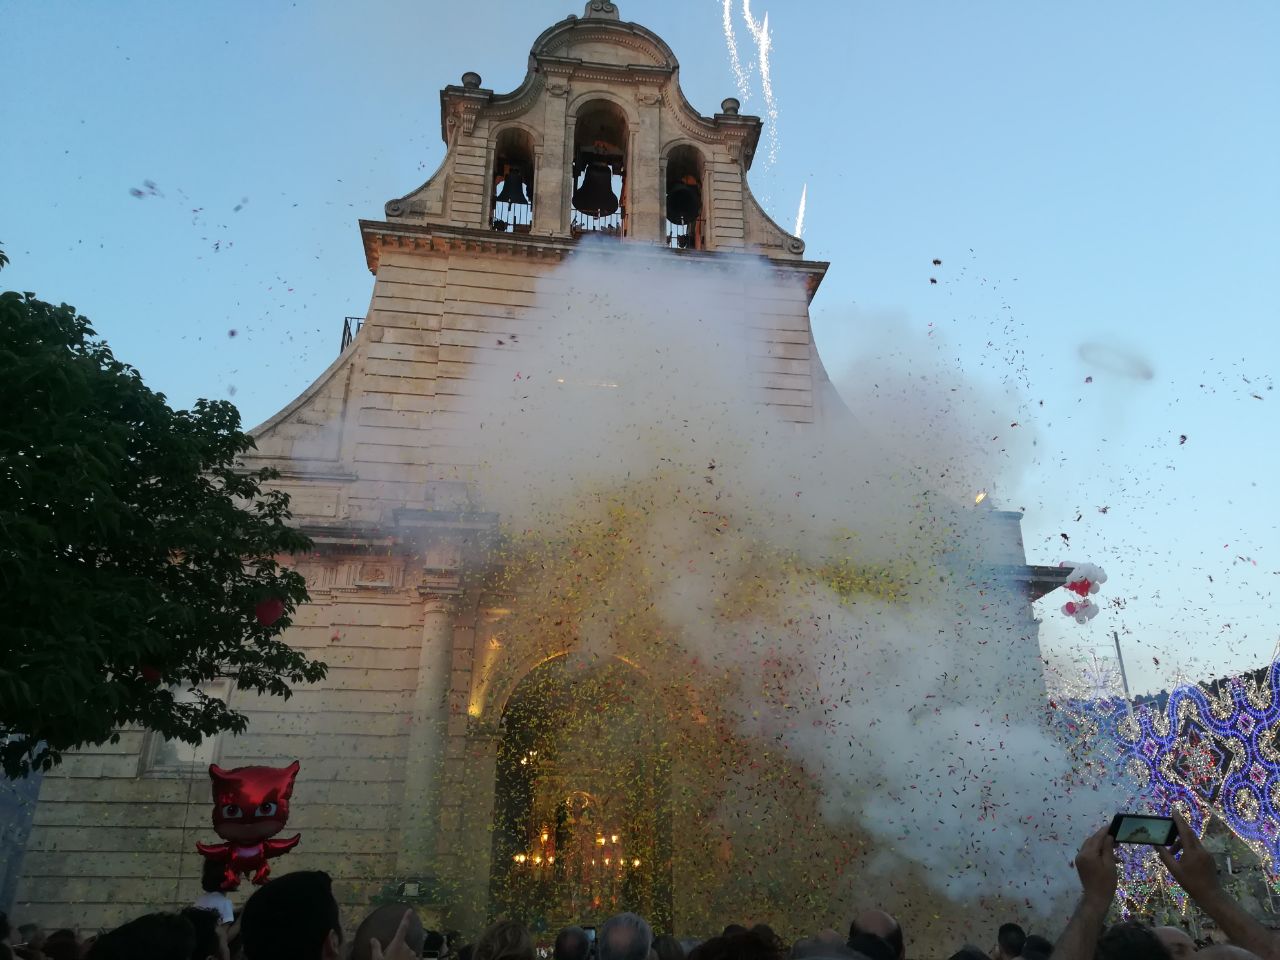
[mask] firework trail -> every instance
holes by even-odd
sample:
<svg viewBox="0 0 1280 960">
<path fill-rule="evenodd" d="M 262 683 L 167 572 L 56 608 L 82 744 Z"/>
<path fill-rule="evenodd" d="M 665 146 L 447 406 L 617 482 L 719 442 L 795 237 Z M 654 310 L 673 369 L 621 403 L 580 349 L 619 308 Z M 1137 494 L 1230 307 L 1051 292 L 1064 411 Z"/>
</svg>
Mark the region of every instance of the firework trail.
<svg viewBox="0 0 1280 960">
<path fill-rule="evenodd" d="M 750 0 L 743 0 L 743 16 L 757 48 L 757 67 L 759 71 L 762 90 L 766 105 L 766 112 L 769 122 L 767 134 L 768 138 L 766 161 L 771 166 L 776 160 L 779 145 L 777 131 L 778 112 L 772 86 L 769 56 L 772 44 L 767 11 L 759 21 L 754 20 L 750 7 Z"/>
<path fill-rule="evenodd" d="M 806 209 L 807 191 L 807 182 L 802 188 L 802 192 L 800 200 L 795 224 L 795 228 L 793 232 L 796 237 L 800 237 L 802 234 Z"/>
<path fill-rule="evenodd" d="M 732 6 L 733 0 L 723 0 L 722 13 L 723 28 L 731 66 L 739 98 L 742 104 L 746 105 L 749 99 L 749 82 L 747 74 L 741 63 L 732 22 Z"/>
</svg>

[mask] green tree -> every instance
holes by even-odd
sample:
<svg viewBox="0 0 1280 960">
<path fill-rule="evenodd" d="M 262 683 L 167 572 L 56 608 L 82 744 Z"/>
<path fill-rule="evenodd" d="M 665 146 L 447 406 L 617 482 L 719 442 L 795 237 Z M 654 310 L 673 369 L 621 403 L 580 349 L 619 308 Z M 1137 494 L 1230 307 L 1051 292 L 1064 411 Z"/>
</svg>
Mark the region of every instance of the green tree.
<svg viewBox="0 0 1280 960">
<path fill-rule="evenodd" d="M 119 361 L 74 308 L 10 292 L 0 294 L 0 529 L 0 762 L 10 778 L 55 765 L 67 749 L 117 740 L 119 727 L 134 723 L 190 744 L 221 731 L 243 731 L 247 718 L 197 690 L 195 702 L 178 702 L 173 688 L 189 688 L 224 675 L 238 688 L 288 698 L 292 685 L 322 679 L 325 667 L 279 640 L 296 605 L 308 600 L 304 579 L 276 558 L 308 549 L 309 539 L 288 525 L 288 495 L 261 487 L 276 474 L 237 465 L 254 440 L 240 430 L 239 412 L 228 402 L 200 400 L 191 410 L 175 411 L 131 367 Z"/>
</svg>

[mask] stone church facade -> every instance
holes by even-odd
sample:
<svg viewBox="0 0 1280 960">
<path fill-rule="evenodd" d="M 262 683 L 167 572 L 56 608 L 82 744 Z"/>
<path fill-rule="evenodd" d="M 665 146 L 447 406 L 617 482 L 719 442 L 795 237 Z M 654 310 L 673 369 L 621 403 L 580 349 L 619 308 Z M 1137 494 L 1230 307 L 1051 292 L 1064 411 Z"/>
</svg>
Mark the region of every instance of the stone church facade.
<svg viewBox="0 0 1280 960">
<path fill-rule="evenodd" d="M 441 128 L 448 149 L 441 167 L 421 188 L 386 204 L 384 218 L 359 222 L 374 288 L 368 314 L 334 363 L 296 400 L 254 431 L 258 448 L 249 465 L 277 467 L 297 523 L 314 539 L 313 553 L 293 560 L 308 581 L 312 602 L 297 612 L 287 640 L 330 666 L 327 679 L 281 702 L 218 689 L 250 717 L 248 732 L 187 749 L 130 729 L 114 744 L 83 750 L 44 778 L 18 885 L 14 919 L 92 929 L 196 897 L 201 864 L 194 843 L 210 840 L 207 765 L 302 763 L 290 824 L 304 839 L 276 870 L 325 869 L 332 873 L 348 922 L 380 896 L 399 894 L 439 907 L 434 877 L 457 877 L 447 924 L 472 931 L 482 924 L 489 893 L 495 770 L 503 706 L 538 656 L 502 639 L 502 625 L 517 597 L 497 594 L 477 571 L 500 519 L 473 503 L 468 480 L 474 462 L 464 429 L 471 375 L 500 338 L 530 328 L 538 314 L 534 291 L 587 233 L 603 233 L 650 255 L 707 263 L 764 257 L 780 282 L 760 290 L 732 290 L 757 338 L 752 372 L 759 399 L 798 427 L 842 414 L 811 337 L 808 307 L 829 265 L 804 258 L 804 243 L 766 216 L 746 182 L 762 124 L 729 98 L 711 118 L 700 115 L 681 94 L 677 60 L 659 36 L 621 18 L 615 4 L 592 0 L 584 12 L 548 28 L 533 44 L 526 79 L 512 93 L 494 93 L 473 73 L 441 91 Z M 1025 566 L 1016 514 L 991 513 L 1006 546 L 996 558 L 1036 596 L 1052 586 L 1053 573 Z"/>
</svg>

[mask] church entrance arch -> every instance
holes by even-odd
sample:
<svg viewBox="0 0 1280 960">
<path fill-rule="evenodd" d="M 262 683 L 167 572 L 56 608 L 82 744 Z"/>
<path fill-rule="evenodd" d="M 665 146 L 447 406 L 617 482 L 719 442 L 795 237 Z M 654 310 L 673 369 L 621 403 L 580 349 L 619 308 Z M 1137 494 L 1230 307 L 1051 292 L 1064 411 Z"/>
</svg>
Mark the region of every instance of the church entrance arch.
<svg viewBox="0 0 1280 960">
<path fill-rule="evenodd" d="M 533 669 L 516 687 L 503 710 L 496 766 L 493 843 L 490 884 L 491 915 L 518 918 L 543 935 L 570 924 L 597 924 L 613 913 L 630 909 L 650 918 L 658 929 L 670 929 L 672 877 L 670 769 L 663 732 L 665 712 L 655 701 L 643 672 L 616 658 L 555 657 Z"/>
</svg>

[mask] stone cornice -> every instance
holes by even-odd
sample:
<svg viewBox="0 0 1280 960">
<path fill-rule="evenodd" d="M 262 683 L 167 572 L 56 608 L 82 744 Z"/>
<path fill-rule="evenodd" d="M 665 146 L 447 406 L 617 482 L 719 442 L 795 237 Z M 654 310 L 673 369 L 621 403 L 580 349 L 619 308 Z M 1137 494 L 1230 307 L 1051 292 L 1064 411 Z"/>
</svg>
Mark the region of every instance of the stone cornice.
<svg viewBox="0 0 1280 960">
<path fill-rule="evenodd" d="M 501 253 L 557 262 L 580 247 L 577 239 L 497 232 L 475 228 L 429 223 L 407 223 L 360 220 L 360 226 L 370 270 L 376 274 L 382 249 L 414 250 L 427 254 L 440 254 L 452 251 Z M 704 262 L 711 266 L 728 266 L 759 261 L 763 256 L 759 253 L 721 250 L 707 251 L 675 251 L 664 246 L 621 239 L 615 242 L 626 244 L 628 253 L 655 258 L 676 257 Z M 799 274 L 805 281 L 808 299 L 812 300 L 829 266 L 828 262 L 766 257 L 778 277 L 785 280 L 794 280 Z"/>
</svg>

